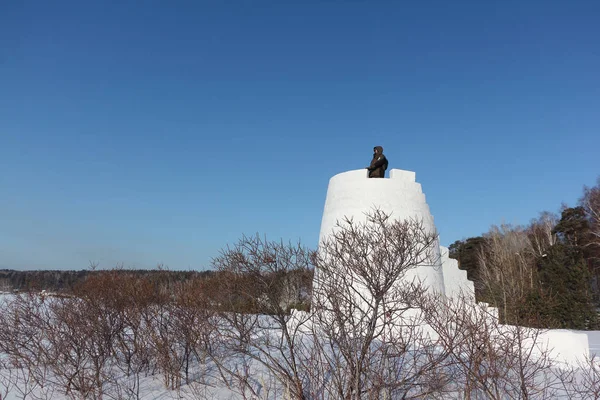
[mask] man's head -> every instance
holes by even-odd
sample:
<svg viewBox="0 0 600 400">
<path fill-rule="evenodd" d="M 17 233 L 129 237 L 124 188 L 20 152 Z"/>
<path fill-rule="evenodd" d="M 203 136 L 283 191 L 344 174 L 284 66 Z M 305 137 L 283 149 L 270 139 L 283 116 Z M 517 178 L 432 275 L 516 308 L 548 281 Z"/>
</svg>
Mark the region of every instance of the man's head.
<svg viewBox="0 0 600 400">
<path fill-rule="evenodd" d="M 383 148 L 380 146 L 375 146 L 373 149 L 375 154 L 382 154 L 383 152 Z"/>
</svg>

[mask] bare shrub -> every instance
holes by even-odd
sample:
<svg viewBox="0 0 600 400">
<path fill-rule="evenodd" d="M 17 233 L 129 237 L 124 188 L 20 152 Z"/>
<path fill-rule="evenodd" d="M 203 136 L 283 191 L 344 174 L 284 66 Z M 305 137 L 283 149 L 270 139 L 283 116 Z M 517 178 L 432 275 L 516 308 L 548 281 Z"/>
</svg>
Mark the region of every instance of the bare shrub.
<svg viewBox="0 0 600 400">
<path fill-rule="evenodd" d="M 546 399 L 557 398 L 559 380 L 554 371 L 557 365 L 551 358 L 551 349 L 546 347 L 541 337 L 543 331 L 519 326 L 500 324 L 493 309 L 484 304 L 475 304 L 466 296 L 451 299 L 445 298 L 428 298 L 424 305 L 427 322 L 439 336 L 439 343 L 450 355 L 449 363 L 453 371 L 453 386 L 457 394 L 464 398 L 509 399 Z"/>
<path fill-rule="evenodd" d="M 120 316 L 123 320 L 123 329 L 117 332 L 113 346 L 114 348 L 115 366 L 116 370 L 111 379 L 111 385 L 115 393 L 114 398 L 140 399 L 140 382 L 143 373 L 149 373 L 154 357 L 147 327 L 145 323 L 149 311 L 156 298 L 156 288 L 153 282 L 143 278 L 122 274 L 118 285 L 119 295 L 126 299 L 125 306 Z"/>
<path fill-rule="evenodd" d="M 136 326 L 127 324 L 135 314 L 131 312 L 131 303 L 136 301 L 130 297 L 132 282 L 117 270 L 100 272 L 89 276 L 84 282 L 75 289 L 75 297 L 57 297 L 47 304 L 51 315 L 48 319 L 47 339 L 50 344 L 48 363 L 52 368 L 54 378 L 59 386 L 63 388 L 71 397 L 101 398 L 113 390 L 115 383 L 113 377 L 115 369 L 119 369 L 120 361 L 125 360 L 131 373 L 133 355 L 122 351 L 132 350 L 125 345 L 128 336 Z"/>
<path fill-rule="evenodd" d="M 297 347 L 299 338 L 297 330 L 288 324 L 291 317 L 289 306 L 299 301 L 296 283 L 291 277 L 296 273 L 302 274 L 310 268 L 310 251 L 298 245 L 286 245 L 281 242 L 270 242 L 257 236 L 243 237 L 234 247 L 225 249 L 220 256 L 213 260 L 213 264 L 220 273 L 219 288 L 222 296 L 216 297 L 220 311 L 216 328 L 217 332 L 216 341 L 219 348 L 212 354 L 228 386 L 244 395 L 263 396 L 266 385 L 262 385 L 259 379 L 251 379 L 249 369 L 253 362 L 263 366 L 267 375 L 274 376 L 290 394 L 294 398 L 304 398 L 303 378 L 298 361 Z M 278 392 L 271 388 L 271 396 L 277 398 Z M 261 394 L 259 387 L 264 389 Z"/>
<path fill-rule="evenodd" d="M 423 396 L 439 392 L 446 381 L 441 368 L 446 355 L 439 352 L 422 326 L 423 318 L 417 307 L 417 302 L 425 293 L 426 287 L 414 277 L 408 279 L 407 275 L 418 265 L 433 268 L 437 261 L 433 245 L 437 243 L 436 233 L 428 231 L 420 221 L 392 221 L 381 211 L 373 211 L 366 224 L 357 224 L 349 220 L 344 221 L 326 242 L 322 243 L 317 254 L 299 247 L 263 240 L 259 237 L 244 237 L 235 247 L 226 249 L 213 263 L 223 274 L 221 306 L 227 311 L 221 311 L 218 329 L 219 351 L 213 355 L 229 387 L 247 396 L 279 398 L 283 396 L 296 399 L 339 398 L 350 399 Z M 289 297 L 287 276 L 292 272 L 309 269 L 313 262 L 317 268 L 311 313 L 288 312 Z M 260 383 L 269 377 L 274 377 L 280 384 L 274 388 Z"/>
<path fill-rule="evenodd" d="M 581 363 L 575 373 L 576 379 L 566 381 L 570 383 L 569 392 L 573 397 L 571 398 L 590 399 L 600 399 L 600 360 L 597 356 L 593 356 L 587 359 L 584 363 Z"/>
<path fill-rule="evenodd" d="M 0 359 L 0 400 L 5 400 L 11 392 L 18 382 L 13 370 L 12 366 L 8 363 Z"/>
<path fill-rule="evenodd" d="M 425 326 L 422 311 L 419 306 L 429 288 L 413 274 L 416 267 L 434 268 L 438 261 L 434 246 L 437 245 L 437 234 L 427 229 L 420 220 L 393 220 L 383 212 L 376 210 L 369 214 L 366 223 L 359 224 L 347 219 L 338 225 L 329 238 L 320 245 L 316 263 L 316 279 L 313 291 L 313 303 L 315 322 L 313 329 L 315 342 L 323 357 L 326 370 L 320 370 L 326 378 L 327 397 L 350 399 L 375 398 L 407 398 L 429 396 L 442 391 L 446 381 L 441 370 L 447 355 L 439 351 Z"/>
<path fill-rule="evenodd" d="M 206 281 L 199 279 L 194 279 L 178 286 L 175 291 L 173 307 L 170 316 L 171 329 L 173 334 L 172 341 L 177 344 L 177 352 L 178 362 L 185 378 L 185 383 L 190 384 L 193 380 L 203 382 L 205 377 L 199 376 L 192 380 L 191 369 L 192 365 L 206 365 L 210 338 L 213 326 L 208 322 L 215 312 L 210 307 L 210 301 L 206 294 Z"/>
<path fill-rule="evenodd" d="M 45 303 L 45 297 L 32 293 L 26 293 L 13 296 L 11 300 L 3 303 L 0 315 L 0 352 L 5 355 L 4 364 L 9 370 L 15 389 L 21 397 L 25 398 L 35 392 L 43 394 L 51 393 L 52 389 L 47 380 L 48 372 L 47 360 L 50 347 L 45 334 L 49 317 Z"/>
</svg>

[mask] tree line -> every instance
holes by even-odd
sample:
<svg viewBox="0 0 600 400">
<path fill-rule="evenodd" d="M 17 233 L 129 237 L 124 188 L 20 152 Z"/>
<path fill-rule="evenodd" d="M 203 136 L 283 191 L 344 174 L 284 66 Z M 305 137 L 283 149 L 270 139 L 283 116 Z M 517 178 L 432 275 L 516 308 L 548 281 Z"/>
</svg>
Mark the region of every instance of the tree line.
<svg viewBox="0 0 600 400">
<path fill-rule="evenodd" d="M 598 314 L 600 307 L 600 177 L 594 187 L 584 187 L 582 196 L 574 207 L 563 205 L 559 214 L 545 212 L 525 226 L 500 225 L 491 227 L 489 231 L 480 236 L 459 240 L 450 245 L 450 257 L 457 259 L 460 268 L 466 270 L 470 280 L 474 281 L 477 300 L 489 303 L 499 308 L 501 320 L 506 323 L 545 328 L 600 329 Z"/>
<path fill-rule="evenodd" d="M 0 291 L 9 292 L 20 291 L 43 291 L 65 294 L 71 293 L 86 280 L 102 274 L 107 271 L 97 269 L 93 264 L 89 269 L 77 270 L 22 270 L 0 269 Z M 171 271 L 160 266 L 154 270 L 140 270 L 120 268 L 113 268 L 111 273 L 137 277 L 148 280 L 159 286 L 168 287 L 175 283 L 197 278 L 209 278 L 216 272 L 211 270 L 199 271 Z"/>
</svg>

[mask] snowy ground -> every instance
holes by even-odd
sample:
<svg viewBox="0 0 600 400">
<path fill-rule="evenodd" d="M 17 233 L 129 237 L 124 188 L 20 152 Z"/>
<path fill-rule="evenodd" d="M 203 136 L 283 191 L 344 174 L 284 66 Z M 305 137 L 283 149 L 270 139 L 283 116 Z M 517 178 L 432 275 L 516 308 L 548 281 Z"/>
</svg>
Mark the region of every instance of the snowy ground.
<svg viewBox="0 0 600 400">
<path fill-rule="evenodd" d="M 130 399 L 135 398 L 147 400 L 155 399 L 170 400 L 230 399 L 235 400 L 244 398 L 222 386 L 218 387 L 211 387 L 204 385 L 187 385 L 178 391 L 165 389 L 164 385 L 161 380 L 154 377 L 148 377 L 141 380 L 139 393 L 135 394 L 122 393 L 114 396 L 105 396 L 110 399 Z M 74 399 L 64 393 L 54 391 L 50 391 L 39 388 L 35 388 L 24 397 L 23 392 L 29 389 L 22 386 L 21 388 L 12 388 L 10 393 L 1 400 L 20 400 L 25 399 L 63 400 Z M 0 384 L 0 392 L 3 391 Z"/>
<path fill-rule="evenodd" d="M 183 384 L 179 390 L 171 390 L 166 387 L 161 374 L 150 376 L 141 376 L 138 383 L 115 370 L 113 385 L 108 387 L 122 387 L 117 390 L 113 390 L 104 398 L 115 399 L 127 399 L 131 398 L 146 399 L 235 399 L 245 398 L 235 391 L 235 385 L 232 381 L 232 388 L 228 388 L 215 368 L 208 364 L 202 371 L 196 370 L 192 372 L 193 380 L 199 380 L 200 376 L 205 383 Z M 27 377 L 21 376 L 20 383 L 16 386 L 9 383 L 21 371 L 16 369 L 0 369 L 0 400 L 33 399 L 56 400 L 80 398 L 76 396 L 71 396 L 62 390 L 52 389 L 27 384 Z M 266 375 L 265 368 L 254 365 L 252 369 L 253 373 L 249 378 L 255 381 L 255 386 L 259 388 L 260 398 L 281 398 L 273 395 L 275 389 L 268 384 L 270 380 Z M 590 349 L 590 356 L 600 356 L 600 331 L 573 331 L 586 334 L 588 337 Z M 10 295 L 0 295 L 0 303 L 6 300 Z M 126 392 L 127 388 L 132 388 L 132 392 Z M 47 380 L 53 380 L 50 375 Z"/>
<path fill-rule="evenodd" d="M 110 399 L 143 399 L 147 400 L 154 399 L 171 400 L 230 399 L 234 400 L 247 398 L 251 399 L 266 398 L 281 398 L 273 395 L 272 388 L 268 387 L 265 379 L 257 375 L 252 377 L 256 380 L 258 386 L 264 385 L 259 393 L 265 397 L 245 397 L 227 388 L 216 374 L 208 374 L 213 375 L 208 385 L 196 384 L 184 385 L 178 390 L 170 390 L 165 387 L 160 375 L 142 377 L 139 382 L 139 389 L 134 392 L 115 391 L 104 397 Z M 8 388 L 0 383 L 0 400 L 38 399 L 51 400 L 63 400 L 81 398 L 77 396 L 70 396 L 63 391 L 53 390 L 36 386 L 32 388 L 22 383 L 19 387 L 13 386 Z M 118 384 L 127 387 L 128 378 L 123 377 L 115 377 Z M 557 394 L 552 398 L 570 398 L 570 396 Z M 600 332 L 593 332 L 592 335 L 595 339 L 600 338 Z M 7 376 L 8 370 L 1 370 L 0 376 Z M 443 398 L 453 398 L 450 394 Z M 595 345 L 599 343 L 596 340 Z"/>
</svg>

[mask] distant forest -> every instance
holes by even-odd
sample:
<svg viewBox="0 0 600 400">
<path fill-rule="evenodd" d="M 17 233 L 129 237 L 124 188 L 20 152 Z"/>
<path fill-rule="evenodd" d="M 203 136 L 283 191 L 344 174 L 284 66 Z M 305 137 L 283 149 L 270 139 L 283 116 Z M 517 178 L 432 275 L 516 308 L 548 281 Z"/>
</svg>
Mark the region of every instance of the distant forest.
<svg viewBox="0 0 600 400">
<path fill-rule="evenodd" d="M 574 207 L 563 205 L 559 214 L 545 212 L 525 226 L 514 226 L 510 225 L 492 226 L 490 230 L 482 235 L 457 241 L 450 245 L 450 257 L 458 260 L 460 268 L 466 270 L 470 280 L 474 281 L 477 300 L 489 303 L 499 308 L 501 321 L 513 324 L 546 328 L 583 329 L 600 329 L 599 313 L 600 307 L 600 176 L 595 187 L 584 187 L 582 196 Z"/>
<path fill-rule="evenodd" d="M 71 293 L 78 287 L 91 277 L 107 273 L 108 271 L 87 269 L 88 270 L 43 270 L 21 271 L 5 269 L 0 269 L 0 291 L 6 292 L 23 291 L 43 291 L 66 294 Z M 135 277 L 153 282 L 163 286 L 167 286 L 174 282 L 182 282 L 198 278 L 207 278 L 212 276 L 216 272 L 211 270 L 203 271 L 180 271 L 158 270 L 138 270 L 117 269 L 110 271 L 114 274 L 131 277 Z"/>
</svg>

